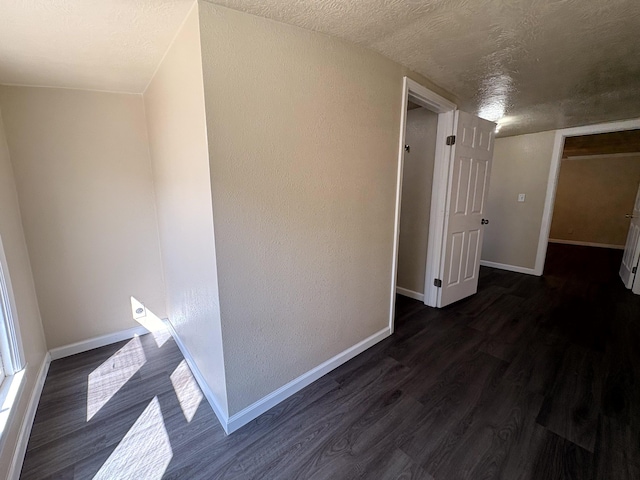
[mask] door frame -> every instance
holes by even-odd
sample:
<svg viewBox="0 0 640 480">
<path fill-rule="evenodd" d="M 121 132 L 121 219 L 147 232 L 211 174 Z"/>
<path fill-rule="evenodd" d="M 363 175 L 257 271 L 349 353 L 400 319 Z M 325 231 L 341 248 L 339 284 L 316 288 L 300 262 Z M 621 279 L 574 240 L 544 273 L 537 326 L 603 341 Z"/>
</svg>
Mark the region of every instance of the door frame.
<svg viewBox="0 0 640 480">
<path fill-rule="evenodd" d="M 637 272 L 633 273 L 633 269 L 638 267 L 640 260 L 640 238 L 632 235 L 632 231 L 638 231 L 633 228 L 638 226 L 634 222 L 636 218 L 640 218 L 640 185 L 639 183 L 634 201 L 630 222 L 626 237 L 622 260 L 620 267 L 619 275 L 625 286 L 627 288 L 637 294 L 637 287 L 639 282 L 634 281 L 638 278 Z M 625 256 L 629 251 L 632 256 L 632 262 L 636 263 L 628 270 L 630 278 L 626 279 L 626 271 L 623 277 L 623 270 L 627 270 L 625 263 Z M 635 243 L 632 251 L 629 244 L 630 240 L 635 237 Z M 631 281 L 631 285 L 627 287 L 629 281 Z"/>
<path fill-rule="evenodd" d="M 454 115 L 457 105 L 409 78 L 405 75 L 403 82 L 396 188 L 395 218 L 393 248 L 389 327 L 392 334 L 394 331 L 399 239 L 405 140 L 407 116 L 407 103 L 409 99 L 427 109 L 438 114 L 435 152 L 434 171 L 432 187 L 428 246 L 425 273 L 425 285 L 423 301 L 426 305 L 435 307 L 437 303 L 437 288 L 433 284 L 433 279 L 438 277 L 440 266 L 445 219 L 446 198 L 450 158 L 450 149 L 446 145 L 446 138 L 454 133 Z"/>
<path fill-rule="evenodd" d="M 542 276 L 543 272 L 547 251 L 558 180 L 565 140 L 568 137 L 621 131 L 635 129 L 640 129 L 640 118 L 628 120 L 561 129 L 556 131 L 550 167 L 543 213 L 535 265 L 534 270 L 534 275 Z"/>
</svg>

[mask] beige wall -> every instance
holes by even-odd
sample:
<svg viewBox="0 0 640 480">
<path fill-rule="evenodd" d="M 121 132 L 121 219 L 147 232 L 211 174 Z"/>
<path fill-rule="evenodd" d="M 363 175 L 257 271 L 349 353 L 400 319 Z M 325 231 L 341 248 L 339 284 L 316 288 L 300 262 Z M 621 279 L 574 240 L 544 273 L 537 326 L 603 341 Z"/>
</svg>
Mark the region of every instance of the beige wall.
<svg viewBox="0 0 640 480">
<path fill-rule="evenodd" d="M 214 215 L 229 411 L 231 415 L 339 353 L 388 326 L 389 318 L 397 155 L 403 77 L 407 70 L 377 54 L 320 34 L 200 2 L 200 20 Z"/>
<path fill-rule="evenodd" d="M 136 326 L 132 318 L 129 296 L 134 295 L 158 315 L 164 315 L 164 299 L 152 181 L 142 96 L 46 88 L 16 87 L 0 87 L 0 106 L 3 112 L 9 149 L 13 163 L 23 222 L 48 347 L 52 348 Z"/>
<path fill-rule="evenodd" d="M 424 108 L 407 111 L 407 121 L 405 143 L 410 145 L 410 152 L 405 152 L 404 161 L 399 245 L 397 286 L 422 294 L 424 293 L 424 285 L 429 226 L 432 187 L 438 115 Z"/>
<path fill-rule="evenodd" d="M 17 310 L 17 323 L 20 333 L 27 366 L 25 382 L 19 401 L 15 406 L 14 412 L 2 435 L 0 446 L 0 476 L 5 475 L 15 449 L 20 427 L 26 411 L 28 401 L 32 393 L 38 372 L 42 364 L 47 351 L 35 290 L 27 247 L 24 236 L 12 166 L 5 136 L 1 112 L 0 115 L 0 234 L 5 252 Z"/>
<path fill-rule="evenodd" d="M 515 266 L 534 269 L 535 265 L 549 172 L 555 135 L 555 131 L 551 131 L 496 139 L 487 207 L 487 213 L 490 223 L 485 229 L 482 256 L 483 260 Z M 526 193 L 526 201 L 522 203 L 517 202 L 518 193 Z"/>
<path fill-rule="evenodd" d="M 160 238 L 165 279 L 168 317 L 211 388 L 224 414 L 227 407 L 218 292 L 218 286 L 205 115 L 197 4 L 188 17 L 144 95 L 156 192 Z"/>
<path fill-rule="evenodd" d="M 640 154 L 632 157 L 617 157 L 562 160 L 559 174 L 551 227 L 550 238 L 554 239 L 610 245 L 625 246 L 630 222 L 624 215 L 632 213 L 640 179 Z"/>
</svg>

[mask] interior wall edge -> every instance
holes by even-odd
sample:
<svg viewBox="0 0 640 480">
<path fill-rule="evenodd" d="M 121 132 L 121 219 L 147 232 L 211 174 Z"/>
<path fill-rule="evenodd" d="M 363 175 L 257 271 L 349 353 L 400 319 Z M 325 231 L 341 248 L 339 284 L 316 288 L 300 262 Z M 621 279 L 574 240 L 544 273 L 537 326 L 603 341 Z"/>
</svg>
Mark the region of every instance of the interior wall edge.
<svg viewBox="0 0 640 480">
<path fill-rule="evenodd" d="M 388 326 L 381 330 L 361 341 L 310 370 L 301 375 L 279 388 L 229 417 L 225 430 L 229 435 L 243 426 L 320 378 L 391 335 L 391 331 Z"/>
<path fill-rule="evenodd" d="M 170 320 L 166 318 L 163 321 L 167 327 L 177 345 L 197 383 L 212 409 L 221 425 L 227 434 L 229 434 L 228 427 L 228 416 L 225 411 L 221 406 L 215 394 L 210 387 L 204 376 L 198 367 L 195 360 L 182 340 Z"/>
<path fill-rule="evenodd" d="M 212 208 L 203 84 L 201 45 L 199 27 L 199 3 L 194 1 L 143 94 L 154 188 L 155 206 L 158 218 L 157 229 L 165 291 L 166 313 L 163 317 L 170 327 L 186 358 L 190 359 L 192 370 L 200 372 L 201 389 L 213 392 L 217 402 L 217 410 L 226 416 L 227 407 L 226 392 L 227 385 L 222 341 L 214 230 Z"/>
</svg>

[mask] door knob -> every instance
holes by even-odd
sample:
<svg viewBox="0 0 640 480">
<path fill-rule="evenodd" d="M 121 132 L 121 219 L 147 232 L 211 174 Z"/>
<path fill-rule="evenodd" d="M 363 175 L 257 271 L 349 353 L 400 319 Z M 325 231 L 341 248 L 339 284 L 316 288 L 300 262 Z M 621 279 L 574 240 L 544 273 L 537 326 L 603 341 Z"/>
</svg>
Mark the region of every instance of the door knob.
<svg viewBox="0 0 640 480">
<path fill-rule="evenodd" d="M 489 220 L 483 219 L 481 221 L 482 226 L 483 225 L 489 224 Z"/>
<path fill-rule="evenodd" d="M 631 219 L 634 218 L 633 214 L 625 214 L 625 218 Z"/>
</svg>

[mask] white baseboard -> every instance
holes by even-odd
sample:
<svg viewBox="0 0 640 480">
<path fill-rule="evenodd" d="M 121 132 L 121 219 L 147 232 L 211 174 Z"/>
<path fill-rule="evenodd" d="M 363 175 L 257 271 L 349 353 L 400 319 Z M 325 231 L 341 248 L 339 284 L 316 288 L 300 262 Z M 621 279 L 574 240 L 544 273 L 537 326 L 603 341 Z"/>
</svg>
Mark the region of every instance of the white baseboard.
<svg viewBox="0 0 640 480">
<path fill-rule="evenodd" d="M 237 413 L 228 418 L 224 413 L 193 359 L 170 322 L 165 318 L 164 321 L 167 326 L 199 385 L 226 433 L 229 434 L 237 430 L 271 408 L 377 343 L 391 335 L 391 330 L 387 327 L 333 357 L 300 376 Z M 46 367 L 44 364 L 39 374 L 38 387 L 34 388 L 34 394 L 30 402 L 29 411 L 33 410 L 31 416 L 26 415 L 23 425 L 28 425 L 28 431 L 24 427 L 20 437 L 24 436 L 24 447 L 20 456 L 17 449 L 15 458 L 20 458 L 20 464 L 14 461 L 19 475 L 35 412 L 50 361 L 131 338 L 137 335 L 148 333 L 142 326 L 127 330 L 87 340 L 51 350 L 47 356 Z"/>
<path fill-rule="evenodd" d="M 536 273 L 535 269 L 506 264 L 498 263 L 489 261 L 481 260 L 479 265 L 483 266 L 499 269 L 520 273 L 531 275 L 535 275 L 540 276 L 540 275 Z"/>
<path fill-rule="evenodd" d="M 187 363 L 195 379 L 208 402 L 211 406 L 215 414 L 226 433 L 231 433 L 227 430 L 228 416 L 224 414 L 213 393 L 196 364 L 193 358 L 182 341 L 175 329 L 169 320 L 165 318 L 163 321 L 169 330 L 176 343 Z"/>
<path fill-rule="evenodd" d="M 558 239 L 551 239 L 547 240 L 552 243 L 571 245 L 584 246 L 592 247 L 613 249 L 624 250 L 625 246 L 623 245 L 604 244 L 600 243 L 587 242 L 577 241 Z"/>
<path fill-rule="evenodd" d="M 51 360 L 55 360 L 97 348 L 133 338 L 135 336 L 143 335 L 149 333 L 148 330 L 141 326 L 137 326 L 129 329 L 97 337 L 56 348 L 50 350 Z"/>
<path fill-rule="evenodd" d="M 231 433 L 237 430 L 284 400 L 362 352 L 391 335 L 390 329 L 387 327 L 335 356 L 300 376 L 230 417 L 226 429 L 227 433 Z"/>
<path fill-rule="evenodd" d="M 18 438 L 7 477 L 8 480 L 18 480 L 21 472 L 31 431 L 39 402 L 51 361 L 50 353 L 46 353 L 37 375 L 36 379 L 20 428 Z"/>
<path fill-rule="evenodd" d="M 397 286 L 396 287 L 396 293 L 401 295 L 421 301 L 424 301 L 424 294 L 420 293 L 407 289 Z"/>
</svg>

